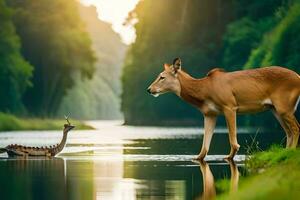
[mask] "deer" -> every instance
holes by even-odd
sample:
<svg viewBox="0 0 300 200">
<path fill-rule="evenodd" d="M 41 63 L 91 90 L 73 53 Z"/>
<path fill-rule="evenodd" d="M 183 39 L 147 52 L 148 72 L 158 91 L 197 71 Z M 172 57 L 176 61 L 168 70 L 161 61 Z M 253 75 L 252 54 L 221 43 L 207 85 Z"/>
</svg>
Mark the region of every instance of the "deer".
<svg viewBox="0 0 300 200">
<path fill-rule="evenodd" d="M 286 135 L 286 148 L 296 148 L 298 143 L 299 133 L 300 126 L 294 114 L 297 108 L 300 98 L 300 76 L 294 71 L 278 66 L 263 67 L 259 68 L 228 72 L 220 68 L 215 68 L 209 71 L 205 77 L 198 79 L 194 78 L 182 69 L 182 62 L 180 58 L 175 58 L 172 64 L 164 64 L 164 69 L 147 89 L 148 93 L 156 97 L 162 94 L 169 92 L 175 93 L 180 98 L 197 108 L 204 115 L 204 133 L 202 147 L 198 155 L 195 159 L 199 160 L 203 160 L 209 151 L 211 141 L 215 128 L 218 115 L 224 115 L 229 134 L 230 152 L 224 159 L 233 159 L 240 147 L 237 140 L 237 127 L 236 122 L 237 114 L 243 114 L 254 113 L 271 110 L 283 129 Z"/>
<path fill-rule="evenodd" d="M 68 117 L 65 117 L 67 124 L 64 124 L 63 135 L 63 137 L 60 143 L 56 145 L 54 145 L 47 147 L 30 147 L 21 145 L 13 144 L 7 146 L 3 148 L 0 148 L 0 153 L 4 153 L 7 152 L 8 156 L 11 157 L 20 157 L 24 158 L 33 157 L 53 157 L 62 151 L 66 143 L 68 132 L 74 128 L 76 127 L 72 125 L 71 124 L 68 119 Z"/>
</svg>

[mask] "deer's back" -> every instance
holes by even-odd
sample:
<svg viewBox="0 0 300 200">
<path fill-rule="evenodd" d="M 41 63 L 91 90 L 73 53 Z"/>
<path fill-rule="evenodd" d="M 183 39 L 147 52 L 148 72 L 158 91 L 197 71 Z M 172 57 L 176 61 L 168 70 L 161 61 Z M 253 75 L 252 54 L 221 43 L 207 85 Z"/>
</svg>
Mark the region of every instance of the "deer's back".
<svg viewBox="0 0 300 200">
<path fill-rule="evenodd" d="M 281 67 L 273 66 L 271 67 L 267 67 L 240 71 L 219 73 L 212 77 L 213 81 L 213 85 L 217 86 L 228 93 L 232 93 L 238 101 L 249 101 L 259 99 L 263 99 L 271 95 L 275 92 L 280 91 L 296 91 L 300 94 L 300 76 L 295 72 L 291 70 Z"/>
</svg>

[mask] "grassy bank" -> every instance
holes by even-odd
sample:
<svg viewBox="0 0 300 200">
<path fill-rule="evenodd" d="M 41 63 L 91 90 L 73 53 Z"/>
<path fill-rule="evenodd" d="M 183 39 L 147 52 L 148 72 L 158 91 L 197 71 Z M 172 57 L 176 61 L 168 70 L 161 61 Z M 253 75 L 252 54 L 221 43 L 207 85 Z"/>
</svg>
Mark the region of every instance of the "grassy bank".
<svg viewBox="0 0 300 200">
<path fill-rule="evenodd" d="M 62 130 L 63 126 L 66 122 L 66 120 L 62 119 L 46 119 L 26 118 L 19 118 L 15 116 L 10 114 L 0 113 L 0 131 L 24 130 Z M 70 120 L 72 124 L 76 125 L 76 130 L 89 129 L 93 129 L 92 127 L 87 125 L 82 122 L 74 120 Z"/>
<path fill-rule="evenodd" d="M 278 147 L 273 147 L 269 150 L 264 152 L 260 152 L 253 155 L 246 163 L 246 168 L 249 174 L 245 177 L 241 177 L 240 179 L 238 192 L 233 194 L 224 194 L 217 199 L 265 199 L 299 199 L 300 195 L 300 150 L 289 150 Z"/>
</svg>

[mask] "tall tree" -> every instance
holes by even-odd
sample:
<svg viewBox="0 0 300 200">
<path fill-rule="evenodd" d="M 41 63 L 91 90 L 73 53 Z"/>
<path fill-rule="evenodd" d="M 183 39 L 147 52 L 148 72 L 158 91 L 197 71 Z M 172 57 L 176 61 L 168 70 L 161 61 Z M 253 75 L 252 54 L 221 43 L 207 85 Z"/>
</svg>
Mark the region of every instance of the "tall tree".
<svg viewBox="0 0 300 200">
<path fill-rule="evenodd" d="M 25 61 L 20 52 L 21 47 L 19 38 L 16 33 L 12 20 L 13 13 L 12 9 L 8 8 L 4 0 L 0 0 L 0 100 L 0 111 L 16 112 L 20 112 L 23 108 L 22 103 L 22 96 L 30 84 L 30 79 L 32 75 L 32 67 L 29 63 Z"/>
<path fill-rule="evenodd" d="M 53 115 L 57 110 L 62 98 L 65 94 L 68 88 L 72 87 L 74 83 L 72 76 L 73 73 L 81 72 L 82 78 L 91 78 L 94 70 L 95 57 L 91 48 L 91 41 L 79 16 L 76 4 L 78 2 L 71 0 L 46 0 L 42 1 L 28 0 L 8 0 L 9 5 L 16 9 L 16 14 L 14 18 L 15 25 L 22 42 L 22 52 L 25 58 L 34 66 L 33 87 L 25 94 L 24 102 L 28 110 L 34 114 L 43 115 Z"/>
</svg>

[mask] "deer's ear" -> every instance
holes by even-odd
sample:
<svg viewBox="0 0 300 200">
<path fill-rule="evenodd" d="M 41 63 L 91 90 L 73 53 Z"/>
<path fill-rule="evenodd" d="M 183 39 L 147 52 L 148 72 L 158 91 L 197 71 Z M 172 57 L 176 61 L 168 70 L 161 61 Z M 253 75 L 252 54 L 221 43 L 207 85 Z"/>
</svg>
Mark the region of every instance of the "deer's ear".
<svg viewBox="0 0 300 200">
<path fill-rule="evenodd" d="M 170 65 L 166 63 L 164 65 L 164 69 L 166 70 L 170 70 Z"/>
<path fill-rule="evenodd" d="M 175 58 L 173 61 L 173 69 L 176 74 L 177 72 L 177 71 L 181 69 L 181 63 L 182 63 L 180 58 Z"/>
</svg>

